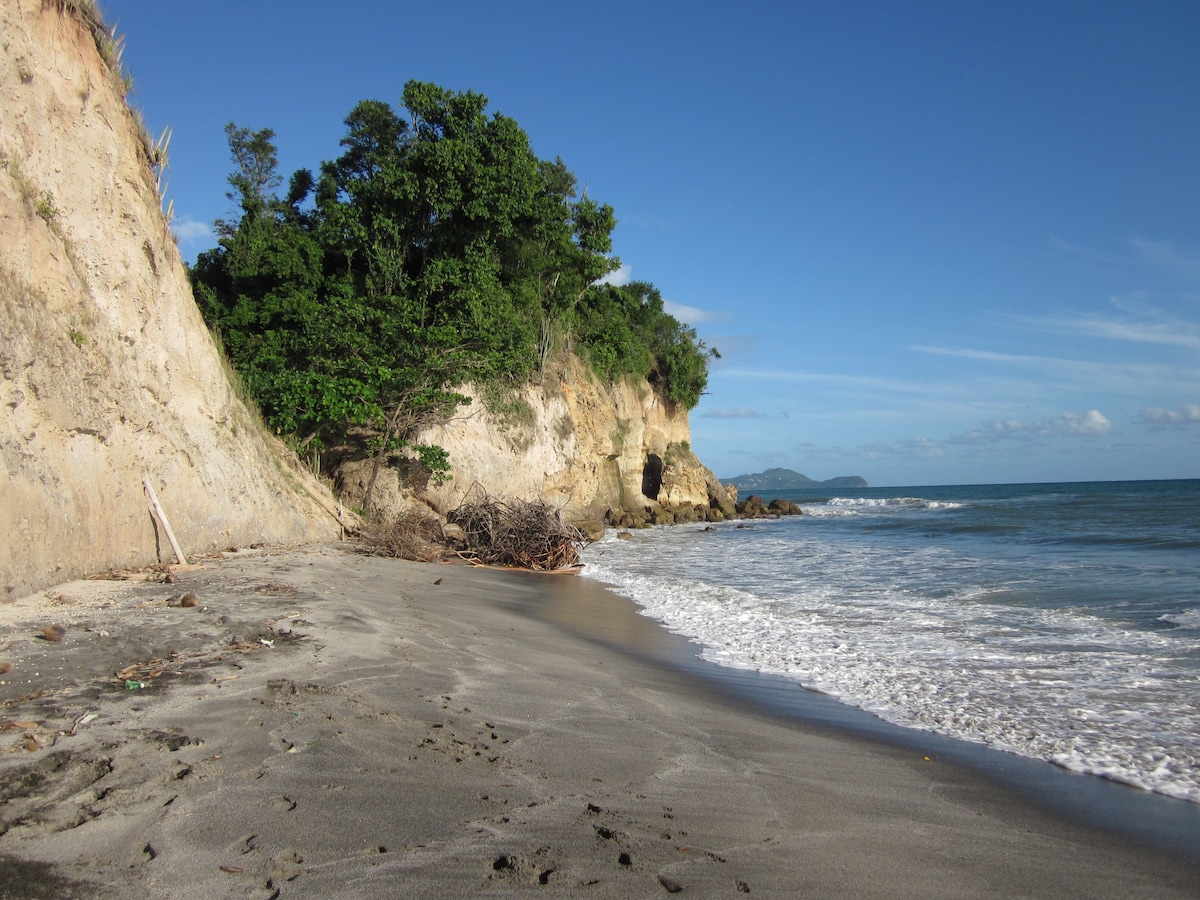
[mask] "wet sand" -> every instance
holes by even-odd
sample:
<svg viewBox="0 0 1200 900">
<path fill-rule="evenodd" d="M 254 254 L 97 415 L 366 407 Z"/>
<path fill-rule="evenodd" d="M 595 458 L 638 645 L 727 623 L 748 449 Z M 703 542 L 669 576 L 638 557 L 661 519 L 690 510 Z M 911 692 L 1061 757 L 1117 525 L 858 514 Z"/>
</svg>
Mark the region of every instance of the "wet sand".
<svg viewBox="0 0 1200 900">
<path fill-rule="evenodd" d="M 0 608 L 0 661 L 13 665 L 0 679 L 0 897 L 471 897 L 475 896 L 648 897 L 674 892 L 707 897 L 1194 897 L 1200 895 L 1200 865 L 1055 816 L 985 776 L 911 746 L 892 746 L 780 716 L 673 662 L 679 642 L 586 579 L 379 560 L 329 546 L 244 554 L 175 573 L 176 583 L 76 582 Z M 195 609 L 167 604 L 189 590 L 199 599 Z M 49 623 L 66 626 L 61 642 L 40 636 Z"/>
</svg>

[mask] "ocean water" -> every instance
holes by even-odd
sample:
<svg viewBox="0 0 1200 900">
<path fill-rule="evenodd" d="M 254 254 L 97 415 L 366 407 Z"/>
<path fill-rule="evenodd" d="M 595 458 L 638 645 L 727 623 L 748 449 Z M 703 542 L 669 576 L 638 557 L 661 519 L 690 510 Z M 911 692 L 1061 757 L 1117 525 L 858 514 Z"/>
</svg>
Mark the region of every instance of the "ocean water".
<svg viewBox="0 0 1200 900">
<path fill-rule="evenodd" d="M 781 519 L 651 528 L 620 540 L 614 531 L 584 550 L 585 573 L 633 599 L 646 614 L 702 646 L 702 656 L 719 664 L 783 675 L 900 726 L 937 732 L 1200 804 L 1200 480 L 952 486 L 759 493 L 767 500 L 779 495 L 800 503 L 805 515 Z"/>
</svg>

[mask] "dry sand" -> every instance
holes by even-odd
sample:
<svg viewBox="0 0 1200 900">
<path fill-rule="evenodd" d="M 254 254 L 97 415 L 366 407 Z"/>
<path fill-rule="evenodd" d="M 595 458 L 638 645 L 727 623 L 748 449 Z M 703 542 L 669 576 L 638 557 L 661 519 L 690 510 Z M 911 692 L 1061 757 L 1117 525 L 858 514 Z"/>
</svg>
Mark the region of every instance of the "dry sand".
<svg viewBox="0 0 1200 900">
<path fill-rule="evenodd" d="M 76 582 L 0 608 L 0 661 L 13 664 L 0 678 L 0 897 L 457 897 L 529 895 L 600 898 L 654 897 L 670 892 L 709 897 L 1200 897 L 1200 867 L 1050 816 L 969 771 L 904 750 L 839 735 L 757 712 L 686 675 L 652 662 L 660 630 L 620 599 L 583 579 L 404 563 L 361 556 L 333 546 L 235 555 L 175 573 L 176 583 Z M 189 590 L 200 600 L 194 609 L 167 604 Z M 61 642 L 40 636 L 49 623 L 66 627 Z"/>
</svg>

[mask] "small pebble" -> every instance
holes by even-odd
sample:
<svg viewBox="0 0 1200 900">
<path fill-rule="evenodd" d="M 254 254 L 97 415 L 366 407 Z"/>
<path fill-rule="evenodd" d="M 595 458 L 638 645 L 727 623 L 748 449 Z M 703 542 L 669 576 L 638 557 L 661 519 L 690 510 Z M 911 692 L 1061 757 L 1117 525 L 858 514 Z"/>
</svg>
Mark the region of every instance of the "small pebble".
<svg viewBox="0 0 1200 900">
<path fill-rule="evenodd" d="M 64 626 L 56 624 L 44 626 L 42 631 L 42 635 L 45 640 L 53 642 L 57 642 L 62 641 L 65 636 L 66 630 Z"/>
<path fill-rule="evenodd" d="M 5 674 L 12 670 L 12 664 L 6 661 L 4 662 L 0 662 L 0 674 Z"/>
<path fill-rule="evenodd" d="M 659 873 L 657 879 L 662 887 L 669 893 L 677 893 L 683 891 L 683 885 L 670 876 L 664 873 Z"/>
</svg>

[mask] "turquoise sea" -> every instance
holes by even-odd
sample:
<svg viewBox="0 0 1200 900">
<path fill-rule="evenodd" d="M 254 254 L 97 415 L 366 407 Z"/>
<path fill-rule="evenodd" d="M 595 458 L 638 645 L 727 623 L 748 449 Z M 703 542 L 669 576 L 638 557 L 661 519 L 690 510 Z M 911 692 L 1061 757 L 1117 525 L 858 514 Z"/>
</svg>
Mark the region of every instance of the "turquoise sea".
<svg viewBox="0 0 1200 900">
<path fill-rule="evenodd" d="M 613 532 L 584 551 L 585 573 L 633 599 L 645 614 L 696 643 L 703 658 L 724 666 L 781 676 L 903 729 L 940 734 L 1189 802 L 1200 805 L 1200 480 L 950 486 L 761 492 L 798 501 L 802 517 L 646 529 L 622 540 Z"/>
</svg>

